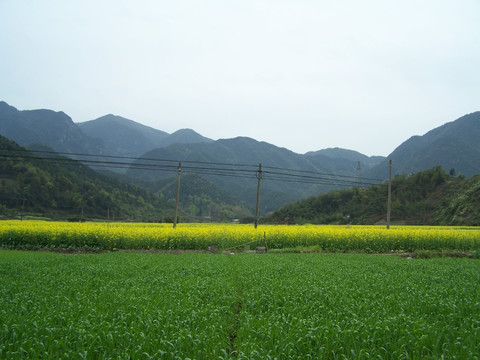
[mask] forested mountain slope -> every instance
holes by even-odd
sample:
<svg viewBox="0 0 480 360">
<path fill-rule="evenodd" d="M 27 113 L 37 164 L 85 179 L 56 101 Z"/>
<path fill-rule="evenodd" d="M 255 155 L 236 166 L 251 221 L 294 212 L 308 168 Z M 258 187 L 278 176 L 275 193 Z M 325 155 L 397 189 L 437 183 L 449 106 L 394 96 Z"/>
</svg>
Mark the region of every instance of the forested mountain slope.
<svg viewBox="0 0 480 360">
<path fill-rule="evenodd" d="M 308 152 L 304 155 L 314 157 L 318 155 L 327 157 L 333 159 L 341 160 L 342 159 L 357 163 L 357 168 L 359 164 L 361 169 L 365 170 L 377 165 L 386 158 L 382 156 L 370 156 L 370 157 L 353 150 L 344 149 L 336 147 L 337 148 L 329 148 L 316 151 Z"/>
<path fill-rule="evenodd" d="M 238 137 L 231 139 L 223 139 L 208 143 L 186 144 L 182 145 L 178 144 L 148 152 L 133 164 L 127 175 L 139 179 L 152 181 L 175 176 L 177 162 L 180 158 L 183 165 L 189 168 L 191 172 L 196 172 L 202 177 L 238 199 L 243 201 L 252 209 L 255 205 L 257 190 L 257 172 L 259 164 L 263 165 L 261 191 L 260 212 L 264 214 L 277 208 L 288 202 L 337 188 L 336 175 L 356 176 L 357 162 L 352 160 L 333 158 L 319 154 L 309 156 L 298 154 L 286 149 L 245 137 Z M 295 181 L 298 177 L 291 177 L 298 175 L 305 177 L 305 172 L 335 175 L 324 175 L 324 181 L 315 182 Z M 151 169 L 143 169 L 141 164 L 150 163 L 147 159 L 159 159 L 158 172 Z M 238 172 L 234 174 L 225 170 L 234 168 Z"/>
<path fill-rule="evenodd" d="M 89 218 L 114 219 L 146 221 L 159 221 L 172 212 L 165 201 L 160 197 L 138 187 L 117 181 L 102 175 L 74 160 L 57 156 L 46 157 L 37 155 L 19 146 L 12 141 L 0 136 L 0 216 L 22 216 L 26 214 L 33 214 L 58 218 Z"/>
<path fill-rule="evenodd" d="M 253 214 L 253 209 L 249 209 L 242 200 L 237 198 L 196 174 L 186 172 L 181 175 L 179 191 L 179 205 L 182 212 L 180 220 L 183 222 L 229 222 L 238 219 L 250 218 Z M 144 184 L 144 187 L 165 199 L 171 208 L 173 209 L 176 195 L 177 178 L 168 178 Z"/>
<path fill-rule="evenodd" d="M 394 174 L 413 173 L 437 166 L 441 166 L 449 173 L 453 168 L 457 174 L 461 173 L 468 177 L 476 174 L 480 174 L 480 142 L 480 110 L 473 113 L 463 116 L 456 120 L 445 124 L 432 130 L 421 136 L 414 136 L 409 139 L 396 148 L 387 158 L 387 159 L 367 172 L 369 177 L 379 177 L 385 180 L 389 175 L 383 170 L 387 167 L 388 159 L 393 159 L 393 168 Z"/>
<path fill-rule="evenodd" d="M 193 143 L 208 142 L 213 141 L 189 129 L 182 129 L 170 134 L 166 132 L 149 127 L 128 119 L 110 114 L 88 122 L 77 123 L 78 127 L 87 135 L 92 138 L 97 139 L 103 143 L 102 154 L 107 155 L 134 157 L 138 157 L 149 151 L 158 148 L 166 147 L 174 143 Z"/>
<path fill-rule="evenodd" d="M 410 176 L 403 174 L 392 179 L 392 202 L 391 219 L 392 223 L 408 224 L 443 225 L 480 225 L 480 210 L 478 206 L 480 199 L 480 175 L 467 179 L 463 176 L 456 177 L 448 175 L 442 167 L 436 167 Z M 373 224 L 386 222 L 388 190 L 387 182 L 367 188 L 354 188 L 331 192 L 289 204 L 275 211 L 262 219 L 263 222 L 270 223 L 299 224 L 303 223 L 326 224 Z"/>
<path fill-rule="evenodd" d="M 58 152 L 67 153 L 136 157 L 156 148 L 168 146 L 174 143 L 207 142 L 213 141 L 189 129 L 182 129 L 170 134 L 115 115 L 107 115 L 94 120 L 81 123 L 74 123 L 66 113 L 43 109 L 35 110 L 24 110 L 20 111 L 0 100 L 0 134 L 22 146 L 29 146 L 33 144 L 42 144 Z M 123 161 L 132 161 L 127 159 Z"/>
<path fill-rule="evenodd" d="M 20 111 L 4 102 L 0 100 L 0 135 L 14 141 L 22 146 L 27 146 L 35 143 L 46 145 L 58 152 L 75 153 L 97 154 L 101 151 L 102 145 L 100 141 L 91 138 L 84 134 L 75 124 L 69 116 L 62 112 L 55 112 L 51 110 L 28 110 Z"/>
</svg>

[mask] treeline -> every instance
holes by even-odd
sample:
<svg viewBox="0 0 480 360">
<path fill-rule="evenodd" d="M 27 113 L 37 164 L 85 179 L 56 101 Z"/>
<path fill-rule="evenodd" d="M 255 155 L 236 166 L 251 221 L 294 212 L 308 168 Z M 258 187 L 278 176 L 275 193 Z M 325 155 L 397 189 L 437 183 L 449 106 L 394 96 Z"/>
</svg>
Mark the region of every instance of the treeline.
<svg viewBox="0 0 480 360">
<path fill-rule="evenodd" d="M 466 179 L 461 175 L 455 178 L 453 168 L 448 175 L 441 166 L 411 175 L 400 175 L 392 178 L 392 195 L 391 218 L 392 223 L 434 225 L 480 225 L 480 210 L 478 206 L 480 199 L 480 176 L 476 176 Z M 386 223 L 388 183 L 384 183 L 366 188 L 356 188 L 334 191 L 286 205 L 262 219 L 262 223 L 293 224 L 379 224 Z"/>
</svg>

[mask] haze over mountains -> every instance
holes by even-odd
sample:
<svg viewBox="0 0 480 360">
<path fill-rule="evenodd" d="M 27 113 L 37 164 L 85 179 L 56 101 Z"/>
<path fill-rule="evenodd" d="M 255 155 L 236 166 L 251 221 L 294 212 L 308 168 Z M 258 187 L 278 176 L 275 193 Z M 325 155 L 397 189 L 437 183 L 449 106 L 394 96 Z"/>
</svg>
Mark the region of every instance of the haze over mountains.
<svg viewBox="0 0 480 360">
<path fill-rule="evenodd" d="M 126 162 L 133 162 L 135 158 L 161 159 L 179 162 L 196 162 L 256 166 L 261 162 L 266 169 L 262 179 L 262 212 L 268 212 L 288 202 L 336 188 L 342 185 L 340 179 L 349 179 L 359 185 L 367 181 L 381 181 L 388 177 L 388 158 L 393 160 L 393 174 L 417 172 L 440 165 L 448 171 L 452 169 L 467 176 L 480 173 L 480 145 L 478 141 L 480 133 L 480 112 L 471 113 L 435 129 L 422 136 L 414 136 L 402 144 L 386 158 L 379 156 L 369 157 L 355 151 L 337 148 L 312 151 L 305 154 L 298 154 L 287 149 L 246 137 L 216 140 L 208 139 L 190 129 L 183 129 L 171 134 L 145 126 L 119 116 L 107 115 L 91 121 L 76 124 L 66 113 L 47 110 L 20 111 L 4 102 L 0 102 L 0 134 L 22 145 L 41 144 L 59 152 L 111 156 L 127 157 Z M 208 174 L 199 174 L 203 179 L 251 206 L 256 196 L 256 179 Z M 126 172 L 127 177 L 142 184 L 148 182 L 151 188 L 159 188 L 176 176 L 175 171 L 159 171 L 143 170 L 134 164 Z M 279 179 L 278 170 L 285 172 L 300 171 L 304 180 L 309 176 L 315 176 L 315 181 L 300 181 Z"/>
<path fill-rule="evenodd" d="M 36 143 L 48 146 L 58 152 L 73 153 L 83 153 L 94 154 L 102 151 L 100 142 L 86 135 L 72 120 L 69 116 L 62 112 L 55 112 L 51 110 L 39 109 L 41 110 L 28 110 L 20 111 L 4 102 L 0 100 L 0 134 L 18 143 L 19 145 L 26 146 Z"/>
<path fill-rule="evenodd" d="M 394 174 L 414 173 L 431 168 L 436 165 L 442 166 L 447 172 L 454 169 L 456 173 L 461 173 L 468 177 L 480 173 L 480 110 L 463 116 L 456 120 L 445 124 L 432 130 L 421 136 L 413 136 L 396 148 L 387 158 L 393 160 Z M 376 177 L 381 177 L 387 164 L 388 159 L 375 166 L 368 172 L 369 176 Z"/>
<path fill-rule="evenodd" d="M 147 152 L 153 149 L 161 147 L 166 147 L 172 144 L 177 143 L 181 144 L 188 143 L 213 142 L 213 140 L 204 137 L 190 129 L 181 129 L 171 134 L 143 125 L 122 117 L 109 114 L 98 119 L 76 124 L 85 134 L 103 144 L 102 153 L 106 155 L 138 157 Z"/>
<path fill-rule="evenodd" d="M 213 141 L 189 129 L 182 129 L 172 134 L 145 126 L 119 116 L 107 115 L 94 120 L 76 124 L 66 113 L 49 110 L 28 110 L 20 111 L 0 100 L 0 134 L 14 141 L 23 146 L 28 146 L 32 144 L 41 144 L 49 147 L 58 152 L 137 157 L 155 148 L 167 146 L 174 143 L 184 143 L 207 142 Z"/>
</svg>

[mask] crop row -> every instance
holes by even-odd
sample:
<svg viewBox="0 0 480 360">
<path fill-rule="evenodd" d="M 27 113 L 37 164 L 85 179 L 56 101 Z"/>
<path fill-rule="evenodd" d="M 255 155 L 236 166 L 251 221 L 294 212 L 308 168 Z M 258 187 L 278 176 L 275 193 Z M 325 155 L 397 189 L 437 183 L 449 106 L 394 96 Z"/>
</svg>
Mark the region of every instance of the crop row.
<svg viewBox="0 0 480 360">
<path fill-rule="evenodd" d="M 105 250 L 128 249 L 201 249 L 206 250 L 209 245 L 216 244 L 223 249 L 237 247 L 249 243 L 262 245 L 266 243 L 269 249 L 304 247 L 313 247 L 326 251 L 351 251 L 374 252 L 428 250 L 449 250 L 470 251 L 480 249 L 480 228 L 472 227 L 442 227 L 398 226 L 388 229 L 378 226 L 326 226 L 306 225 L 300 226 L 270 225 L 260 226 L 256 229 L 250 225 L 216 224 L 180 224 L 175 229 L 166 224 L 118 223 L 74 223 L 31 221 L 2 221 L 0 225 L 0 246 L 8 248 L 80 248 Z"/>
<path fill-rule="evenodd" d="M 0 320 L 0 358 L 17 359 L 43 359 L 60 358 L 83 359 L 340 359 L 430 359 L 449 358 L 474 359 L 480 357 L 480 287 L 478 281 L 480 266 L 479 260 L 446 258 L 417 260 L 387 256 L 356 254 L 215 255 L 194 253 L 175 255 L 168 254 L 111 252 L 99 254 L 64 255 L 55 253 L 0 250 Z"/>
</svg>

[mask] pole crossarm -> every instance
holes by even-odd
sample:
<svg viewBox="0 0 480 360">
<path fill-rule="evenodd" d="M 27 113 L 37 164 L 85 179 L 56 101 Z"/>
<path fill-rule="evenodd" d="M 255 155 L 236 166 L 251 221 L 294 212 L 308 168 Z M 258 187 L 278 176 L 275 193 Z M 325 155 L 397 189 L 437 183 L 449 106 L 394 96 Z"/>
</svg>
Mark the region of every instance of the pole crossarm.
<svg viewBox="0 0 480 360">
<path fill-rule="evenodd" d="M 173 228 L 176 228 L 177 223 L 178 219 L 178 212 L 179 196 L 180 186 L 181 170 L 182 166 L 180 161 L 178 165 L 177 180 L 176 195 L 175 206 L 175 210 L 173 224 Z"/>
<path fill-rule="evenodd" d="M 255 222 L 255 228 L 259 227 L 258 226 L 259 218 L 259 207 L 260 191 L 260 187 L 262 175 L 262 164 L 260 163 L 258 168 L 257 179 L 258 177 L 257 184 L 257 192 L 256 203 Z"/>
</svg>

